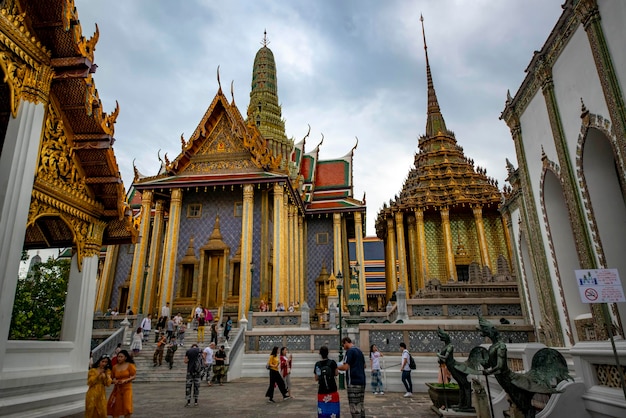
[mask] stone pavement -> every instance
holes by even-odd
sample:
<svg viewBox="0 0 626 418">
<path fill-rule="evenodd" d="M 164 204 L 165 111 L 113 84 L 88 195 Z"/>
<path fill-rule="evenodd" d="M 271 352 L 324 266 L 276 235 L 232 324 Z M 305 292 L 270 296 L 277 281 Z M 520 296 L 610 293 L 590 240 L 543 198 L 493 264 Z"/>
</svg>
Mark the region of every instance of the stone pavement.
<svg viewBox="0 0 626 418">
<path fill-rule="evenodd" d="M 134 409 L 133 418 L 163 417 L 236 417 L 246 418 L 259 417 L 281 418 L 286 417 L 317 417 L 317 383 L 312 379 L 296 378 L 292 379 L 292 391 L 293 399 L 282 401 L 281 396 L 276 388 L 275 404 L 269 404 L 264 396 L 270 379 L 244 378 L 221 385 L 208 387 L 206 383 L 201 384 L 198 408 L 185 408 L 185 386 L 184 382 L 135 383 L 133 389 Z M 365 405 L 367 417 L 412 417 L 436 418 L 437 414 L 430 409 L 432 403 L 426 393 L 417 393 L 411 398 L 403 398 L 403 393 L 385 393 L 385 395 L 375 395 L 366 390 Z M 341 416 L 350 418 L 350 414 L 345 390 L 340 390 L 341 408 Z M 76 414 L 67 418 L 82 418 L 83 414 Z"/>
</svg>

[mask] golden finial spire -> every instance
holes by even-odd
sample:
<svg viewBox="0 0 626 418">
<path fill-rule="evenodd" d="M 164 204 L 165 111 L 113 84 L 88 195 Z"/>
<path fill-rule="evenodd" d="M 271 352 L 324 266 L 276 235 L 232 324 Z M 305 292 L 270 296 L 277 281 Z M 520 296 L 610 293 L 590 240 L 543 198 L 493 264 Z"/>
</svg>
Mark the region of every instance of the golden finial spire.
<svg viewBox="0 0 626 418">
<path fill-rule="evenodd" d="M 261 43 L 264 47 L 268 47 L 267 46 L 270 42 L 268 38 L 267 37 L 267 32 L 268 31 L 264 30 L 264 35 L 263 39 Z"/>
<path fill-rule="evenodd" d="M 441 113 L 433 83 L 431 71 L 428 57 L 426 40 L 425 36 L 424 21 L 423 15 L 420 15 L 420 22 L 421 20 L 424 47 L 426 60 L 427 86 L 428 91 L 427 106 L 427 113 L 426 136 L 433 137 L 440 133 L 445 133 L 447 130 L 444 119 Z"/>
</svg>

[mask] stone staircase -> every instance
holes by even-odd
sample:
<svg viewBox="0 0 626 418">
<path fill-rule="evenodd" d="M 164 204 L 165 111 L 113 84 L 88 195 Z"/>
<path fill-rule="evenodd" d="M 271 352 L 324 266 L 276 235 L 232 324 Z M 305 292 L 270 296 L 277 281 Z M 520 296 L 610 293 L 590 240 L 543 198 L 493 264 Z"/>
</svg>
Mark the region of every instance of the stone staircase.
<svg viewBox="0 0 626 418">
<path fill-rule="evenodd" d="M 134 358 L 137 370 L 136 382 L 184 382 L 186 377 L 186 365 L 184 361 L 185 352 L 190 348 L 193 343 L 197 342 L 197 332 L 190 327 L 185 332 L 184 346 L 179 346 L 174 355 L 173 369 L 169 369 L 169 366 L 165 359 L 166 350 L 164 353 L 162 366 L 153 367 L 153 355 L 157 345 L 154 341 L 154 331 L 152 331 L 149 340 L 143 343 L 142 351 Z M 210 331 L 207 326 L 203 343 L 197 343 L 202 350 L 209 344 L 210 338 Z M 218 346 L 222 344 L 227 345 L 222 335 L 222 330 L 220 327 L 218 338 Z M 237 335 L 238 329 L 236 328 L 232 328 L 230 335 Z M 227 356 L 230 349 L 226 348 Z M 128 343 L 124 348 L 129 349 Z"/>
</svg>

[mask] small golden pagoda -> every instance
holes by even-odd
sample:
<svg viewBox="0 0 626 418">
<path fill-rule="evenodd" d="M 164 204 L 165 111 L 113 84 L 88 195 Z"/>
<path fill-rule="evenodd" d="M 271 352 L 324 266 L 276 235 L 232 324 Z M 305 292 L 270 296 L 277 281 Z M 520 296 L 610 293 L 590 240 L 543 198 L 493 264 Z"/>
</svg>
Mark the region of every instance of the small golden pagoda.
<svg viewBox="0 0 626 418">
<path fill-rule="evenodd" d="M 419 150 L 414 157 L 414 167 L 410 170 L 400 193 L 379 211 L 375 225 L 377 236 L 385 242 L 387 301 L 400 284 L 412 295 L 423 292 L 429 283 L 468 282 L 483 282 L 511 280 L 510 267 L 511 254 L 508 236 L 499 208 L 502 197 L 495 180 L 487 176 L 484 168 L 474 166 L 474 161 L 464 155 L 463 149 L 457 142 L 454 133 L 447 128 L 438 103 L 428 58 L 425 36 L 423 29 L 426 64 L 428 98 L 426 132 L 418 141 Z"/>
</svg>

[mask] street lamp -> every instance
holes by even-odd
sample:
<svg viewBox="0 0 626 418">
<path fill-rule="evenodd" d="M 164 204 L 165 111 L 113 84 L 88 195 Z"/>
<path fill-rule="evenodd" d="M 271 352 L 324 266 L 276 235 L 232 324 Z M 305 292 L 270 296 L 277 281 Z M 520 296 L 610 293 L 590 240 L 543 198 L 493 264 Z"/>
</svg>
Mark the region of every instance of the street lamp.
<svg viewBox="0 0 626 418">
<path fill-rule="evenodd" d="M 138 308 L 138 314 L 141 315 L 143 314 L 143 308 L 145 292 L 146 281 L 147 281 L 148 270 L 150 266 L 146 263 L 145 267 L 144 268 L 144 275 L 142 285 L 141 293 L 140 304 Z"/>
<path fill-rule="evenodd" d="M 339 362 L 343 361 L 342 331 L 342 299 L 343 281 L 343 277 L 341 271 L 339 271 L 336 276 L 337 280 L 336 288 L 338 293 L 339 305 L 339 322 L 338 326 L 339 332 L 339 354 L 338 358 Z M 344 380 L 344 374 L 339 374 L 339 389 L 345 389 Z"/>
</svg>

